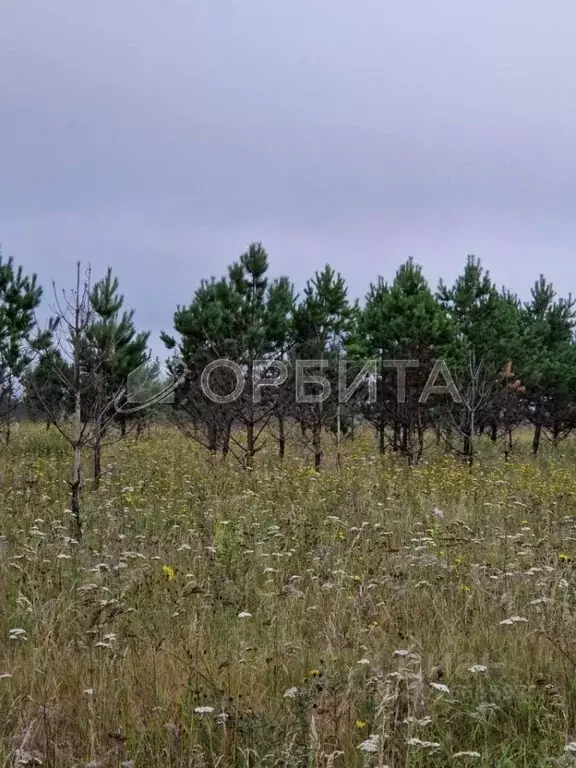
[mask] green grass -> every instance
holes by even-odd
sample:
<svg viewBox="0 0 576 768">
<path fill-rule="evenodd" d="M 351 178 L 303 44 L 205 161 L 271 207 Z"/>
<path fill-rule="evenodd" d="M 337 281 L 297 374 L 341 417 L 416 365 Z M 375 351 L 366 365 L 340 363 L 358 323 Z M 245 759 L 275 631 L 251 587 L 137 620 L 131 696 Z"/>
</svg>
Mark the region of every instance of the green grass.
<svg viewBox="0 0 576 768">
<path fill-rule="evenodd" d="M 391 456 L 377 457 L 369 432 L 346 444 L 341 472 L 330 454 L 320 475 L 310 469 L 308 457 L 289 454 L 283 464 L 264 450 L 251 473 L 213 456 L 175 432 L 159 429 L 140 441 L 130 438 L 107 449 L 105 478 L 96 492 L 87 478 L 84 496 L 85 536 L 80 546 L 69 539 L 68 454 L 55 433 L 22 425 L 5 456 L 0 489 L 2 545 L 0 549 L 0 674 L 0 705 L 1 765 L 36 759 L 53 768 L 132 765 L 136 768 L 353 766 L 552 766 L 576 735 L 576 577 L 576 452 L 569 442 L 533 461 L 527 441 L 521 441 L 507 464 L 487 445 L 473 469 L 440 455 L 410 469 Z M 374 753 L 359 748 L 373 736 Z M 470 750 L 481 757 L 453 756 Z"/>
</svg>

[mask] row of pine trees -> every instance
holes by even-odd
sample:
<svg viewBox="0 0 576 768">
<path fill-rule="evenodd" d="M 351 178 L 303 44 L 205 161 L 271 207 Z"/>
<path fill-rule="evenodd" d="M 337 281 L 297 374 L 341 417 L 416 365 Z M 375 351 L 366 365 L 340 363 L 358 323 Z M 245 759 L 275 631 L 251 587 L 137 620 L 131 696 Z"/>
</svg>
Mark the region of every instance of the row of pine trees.
<svg viewBox="0 0 576 768">
<path fill-rule="evenodd" d="M 102 446 L 155 418 L 167 419 L 212 451 L 232 455 L 249 468 L 262 447 L 274 440 L 282 457 L 291 439 L 302 442 L 320 469 L 327 437 L 332 432 L 338 444 L 352 436 L 360 420 L 374 427 L 377 450 L 398 452 L 410 461 L 418 461 L 431 441 L 472 462 L 478 436 L 485 433 L 509 455 L 519 427 L 531 426 L 534 453 L 545 439 L 557 444 L 576 428 L 576 382 L 575 305 L 571 297 L 560 298 L 543 275 L 536 280 L 528 302 L 495 285 L 479 260 L 470 255 L 452 286 L 441 281 L 434 291 L 412 258 L 401 265 L 391 283 L 378 276 L 362 302 L 351 299 L 344 277 L 328 265 L 313 275 L 299 296 L 289 277 L 270 277 L 268 256 L 262 244 L 253 242 L 222 277 L 203 280 L 187 305 L 176 308 L 172 332 L 161 334 L 168 354 L 167 369 L 179 382 L 172 401 L 144 409 L 118 407 L 126 399 L 129 376 L 143 366 L 162 390 L 161 365 L 150 365 L 149 333 L 137 330 L 133 310 L 126 310 L 118 281 L 110 269 L 98 280 L 78 265 L 74 286 L 69 292 L 53 286 L 49 323 L 41 328 L 35 316 L 45 297 L 36 277 L 0 256 L 0 418 L 8 443 L 11 423 L 19 410 L 56 427 L 70 443 L 74 457 L 72 479 L 73 511 L 79 514 L 83 449 L 92 449 L 94 483 L 100 481 Z M 315 373 L 325 381 L 307 384 L 306 394 L 326 394 L 326 380 L 332 391 L 321 402 L 297 395 L 296 360 L 320 360 Z M 240 367 L 244 381 L 237 397 L 225 398 L 239 383 L 232 370 L 216 366 L 210 377 L 210 387 L 223 395 L 217 403 L 205 395 L 202 376 L 211 362 L 228 358 Z M 447 363 L 436 385 L 451 377 L 460 399 L 434 392 L 424 403 L 421 396 L 439 359 Z M 348 399 L 339 398 L 339 374 L 345 362 L 347 387 L 361 373 L 366 359 L 378 362 Z M 409 363 L 390 365 L 390 361 L 418 361 L 418 368 Z M 366 399 L 371 387 L 376 397 Z"/>
<path fill-rule="evenodd" d="M 322 434 L 330 428 L 339 438 L 352 433 L 359 416 L 374 425 L 380 452 L 392 449 L 412 460 L 420 458 L 432 434 L 437 442 L 472 462 L 476 435 L 486 431 L 494 442 L 501 441 L 506 455 L 513 446 L 516 427 L 533 424 L 533 449 L 536 453 L 544 436 L 556 444 L 576 427 L 576 347 L 574 340 L 575 305 L 570 296 L 561 299 L 542 275 L 534 284 L 528 303 L 494 284 L 479 260 L 470 255 L 462 272 L 450 287 L 442 281 L 434 292 L 419 267 L 411 258 L 400 266 L 391 284 L 380 277 L 370 285 L 363 304 L 350 298 L 344 278 L 327 265 L 308 281 L 300 297 L 287 277 L 269 279 L 267 253 L 259 243 L 252 244 L 223 278 L 203 281 L 189 305 L 176 309 L 173 335 L 163 334 L 165 345 L 173 351 L 172 366 L 175 376 L 187 371 L 188 379 L 179 389 L 175 411 L 182 427 L 213 450 L 232 451 L 248 465 L 272 431 L 278 443 L 280 455 L 285 452 L 287 427 L 299 429 L 301 439 L 312 450 L 316 467 L 322 463 Z M 228 404 L 210 402 L 201 389 L 201 373 L 216 358 L 231 358 L 246 372 L 246 385 L 241 396 Z M 323 361 L 322 376 L 330 381 L 332 396 L 320 403 L 297 402 L 294 364 L 298 360 Z M 349 385 L 366 360 L 379 361 L 372 383 L 376 390 L 375 402 L 366 402 L 367 386 L 360 388 L 344 404 L 338 396 L 338 373 L 345 360 Z M 437 360 L 444 360 L 460 394 L 459 404 L 450 397 L 430 397 L 425 404 L 420 399 Z M 258 377 L 278 377 L 274 362 L 288 362 L 288 380 L 280 387 L 261 388 L 257 407 L 252 393 L 253 369 L 256 360 L 269 361 Z M 223 394 L 234 389 L 234 377 L 220 370 L 220 381 L 210 383 L 214 391 L 220 382 Z M 418 361 L 419 366 L 401 372 L 388 361 Z M 404 377 L 404 399 L 398 402 L 399 375 Z M 243 425 L 243 438 L 235 427 Z"/>
</svg>

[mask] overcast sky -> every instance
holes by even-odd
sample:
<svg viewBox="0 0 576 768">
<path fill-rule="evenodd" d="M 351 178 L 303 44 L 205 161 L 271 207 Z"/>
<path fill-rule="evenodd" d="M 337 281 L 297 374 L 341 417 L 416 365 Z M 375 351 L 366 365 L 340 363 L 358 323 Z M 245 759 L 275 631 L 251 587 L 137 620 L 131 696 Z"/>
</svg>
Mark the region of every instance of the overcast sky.
<svg viewBox="0 0 576 768">
<path fill-rule="evenodd" d="M 480 256 L 496 281 L 525 296 L 538 273 L 544 272 L 564 295 L 576 287 L 576 3 L 572 0 L 481 0 L 19 0 L 0 0 L 0 245 L 46 284 L 72 285 L 75 260 L 91 262 L 95 276 L 112 264 L 140 327 L 169 330 L 175 305 L 188 302 L 202 277 L 220 274 L 253 240 L 261 240 L 269 253 L 273 275 L 289 273 L 299 287 L 328 261 L 347 277 L 352 295 L 361 297 L 378 273 L 390 279 L 401 261 L 413 255 L 434 287 L 440 274 L 453 280 L 469 252 Z"/>
</svg>

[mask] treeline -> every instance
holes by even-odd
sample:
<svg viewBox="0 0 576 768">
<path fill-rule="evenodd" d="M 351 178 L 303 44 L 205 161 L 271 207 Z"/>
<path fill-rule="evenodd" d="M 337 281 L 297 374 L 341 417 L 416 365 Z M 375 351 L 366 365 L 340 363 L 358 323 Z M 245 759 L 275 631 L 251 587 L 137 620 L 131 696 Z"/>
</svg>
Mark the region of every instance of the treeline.
<svg viewBox="0 0 576 768">
<path fill-rule="evenodd" d="M 176 308 L 172 332 L 161 334 L 170 355 L 164 367 L 150 359 L 149 333 L 137 331 L 133 310 L 127 310 L 112 270 L 95 280 L 78 265 L 73 289 L 65 292 L 54 286 L 50 321 L 41 328 L 34 315 L 45 297 L 35 277 L 0 256 L 0 418 L 7 443 L 16 408 L 59 429 L 71 446 L 73 461 L 71 485 L 73 511 L 78 521 L 84 449 L 92 450 L 94 483 L 100 482 L 102 446 L 157 417 L 173 420 L 189 437 L 250 467 L 264 444 L 274 440 L 282 458 L 290 435 L 309 449 L 316 467 L 321 468 L 327 431 L 333 431 L 338 442 L 352 435 L 360 419 L 374 426 L 376 450 L 395 452 L 417 462 L 430 440 L 472 463 L 477 435 L 485 433 L 507 453 L 513 448 L 517 427 L 529 425 L 533 431 L 532 447 L 535 454 L 544 439 L 557 444 L 576 428 L 576 347 L 574 339 L 575 304 L 570 296 L 561 299 L 542 275 L 535 282 L 528 302 L 495 285 L 479 260 L 470 255 L 452 286 L 441 281 L 434 291 L 412 258 L 401 265 L 391 283 L 378 276 L 361 303 L 350 298 L 345 279 L 328 265 L 313 275 L 299 296 L 289 277 L 270 278 L 268 255 L 260 243 L 252 243 L 222 277 L 201 281 L 188 305 Z M 134 395 L 134 381 L 150 395 L 168 386 L 163 369 L 178 381 L 169 404 L 152 395 L 148 409 Z M 423 401 L 432 370 L 439 374 L 435 385 L 452 383 L 460 397 L 433 392 Z M 341 395 L 360 373 L 363 381 L 347 399 Z M 296 361 L 318 361 L 304 373 Z M 215 361 L 228 359 L 235 365 L 226 369 Z M 433 367 L 440 361 L 446 362 L 441 372 Z"/>
<path fill-rule="evenodd" d="M 533 424 L 533 449 L 536 454 L 543 438 L 558 443 L 576 427 L 576 348 L 573 335 L 575 307 L 571 297 L 560 298 L 542 275 L 534 284 L 528 303 L 494 284 L 479 260 L 469 256 L 461 273 L 450 287 L 441 281 L 435 292 L 411 258 L 401 265 L 391 283 L 379 278 L 371 284 L 362 304 L 350 299 L 344 278 L 329 266 L 313 275 L 298 298 L 288 277 L 269 279 L 267 253 L 260 244 L 252 244 L 222 278 L 203 281 L 188 306 L 178 308 L 174 317 L 175 334 L 162 337 L 173 353 L 171 365 L 175 375 L 187 374 L 186 382 L 177 389 L 174 413 L 183 429 L 211 449 L 234 452 L 248 467 L 269 435 L 275 435 L 281 456 L 285 450 L 288 427 L 312 450 L 316 468 L 322 464 L 322 436 L 328 428 L 340 438 L 350 433 L 359 417 L 375 426 L 379 451 L 393 450 L 413 461 L 421 457 L 429 438 L 472 462 L 475 437 L 484 431 L 508 453 L 514 444 L 514 432 L 520 425 Z M 213 403 L 202 389 L 202 371 L 218 357 L 236 361 L 246 377 L 242 393 L 230 403 Z M 297 382 L 297 360 L 321 361 L 320 375 L 331 383 L 331 396 L 322 402 L 305 402 Z M 422 397 L 435 363 L 443 359 L 461 397 L 431 395 L 424 403 Z M 377 363 L 365 382 L 345 403 L 339 395 L 339 369 L 345 361 L 349 385 L 368 359 Z M 237 375 L 219 368 L 210 389 L 227 393 L 235 389 Z M 280 386 L 258 387 L 258 399 L 254 398 L 254 382 L 279 379 L 278 363 L 287 364 L 287 380 Z M 323 385 L 307 385 L 306 394 L 320 394 Z M 376 393 L 368 402 L 369 383 Z"/>
</svg>

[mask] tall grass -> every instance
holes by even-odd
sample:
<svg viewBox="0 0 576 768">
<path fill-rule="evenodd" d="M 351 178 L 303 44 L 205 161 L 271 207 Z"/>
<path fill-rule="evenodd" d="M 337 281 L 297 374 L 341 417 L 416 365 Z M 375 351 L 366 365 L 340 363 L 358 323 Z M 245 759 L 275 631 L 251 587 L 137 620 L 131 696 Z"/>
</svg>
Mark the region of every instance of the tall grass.
<svg viewBox="0 0 576 768">
<path fill-rule="evenodd" d="M 409 468 L 391 456 L 377 457 L 369 432 L 347 444 L 340 471 L 331 457 L 320 475 L 310 469 L 307 457 L 289 456 L 281 464 L 270 449 L 249 472 L 211 455 L 176 433 L 161 428 L 141 440 L 128 439 L 107 449 L 105 476 L 97 493 L 87 479 L 84 496 L 85 535 L 81 546 L 69 537 L 68 456 L 56 433 L 22 425 L 5 457 L 1 480 L 0 569 L 0 765 L 132 767 L 136 768 L 354 766 L 542 766 L 571 764 L 570 743 L 576 739 L 576 453 L 570 443 L 534 461 L 522 445 L 508 464 L 489 452 L 472 469 L 443 456 L 430 456 L 426 464 Z"/>
</svg>

